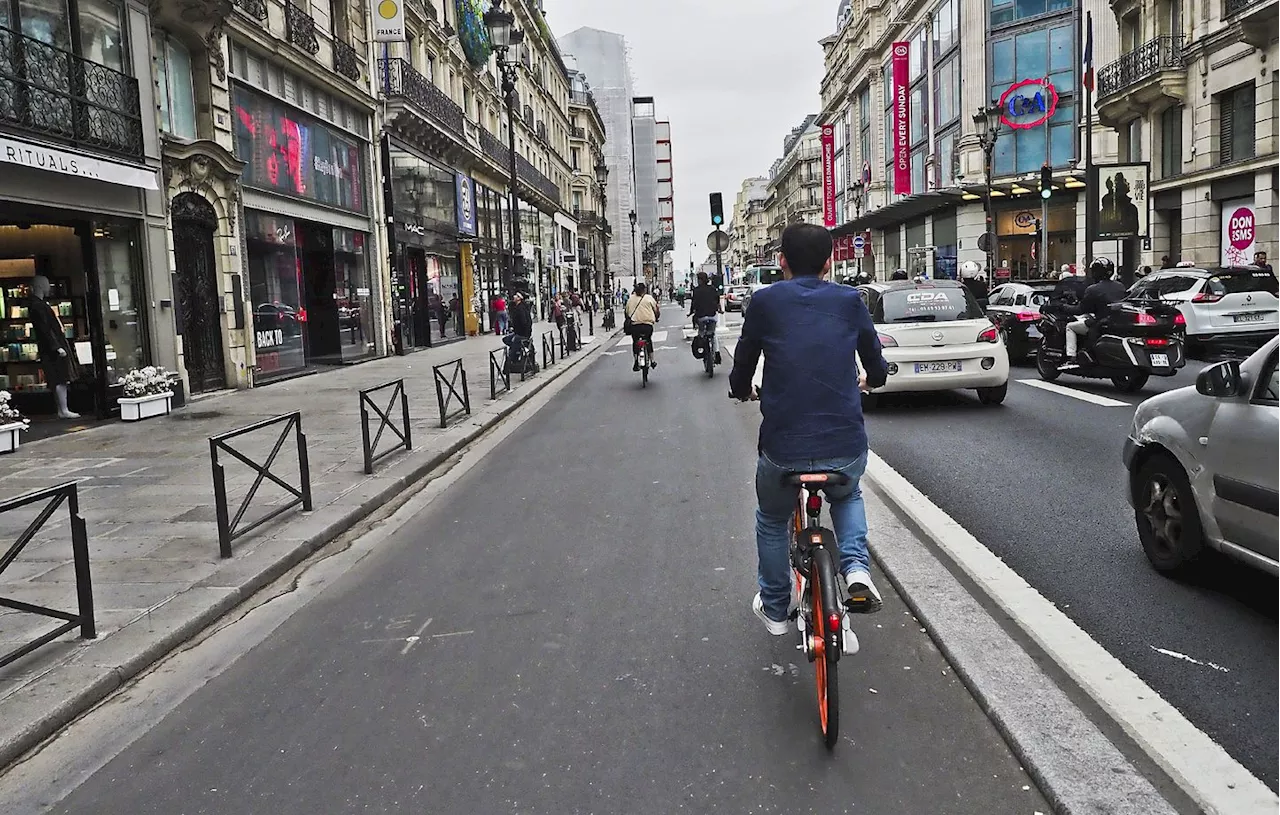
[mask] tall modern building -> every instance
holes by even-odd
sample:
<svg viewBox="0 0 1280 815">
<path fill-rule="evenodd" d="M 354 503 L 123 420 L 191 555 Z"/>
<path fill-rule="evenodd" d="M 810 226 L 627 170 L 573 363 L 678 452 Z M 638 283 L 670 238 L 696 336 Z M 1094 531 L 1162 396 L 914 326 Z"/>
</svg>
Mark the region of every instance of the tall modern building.
<svg viewBox="0 0 1280 815">
<path fill-rule="evenodd" d="M 670 276 L 667 257 L 674 247 L 674 209 L 670 122 L 658 120 L 653 97 L 637 97 L 632 100 L 632 127 L 637 225 L 637 233 L 641 238 L 640 250 L 647 277 L 665 286 Z"/>
<path fill-rule="evenodd" d="M 604 160 L 609 171 L 605 214 L 612 229 L 609 256 L 609 268 L 614 280 L 633 276 L 633 259 L 638 258 L 638 248 L 633 242 L 628 215 L 636 206 L 631 123 L 633 87 L 625 38 L 619 34 L 583 27 L 559 38 L 560 50 L 573 55 L 579 70 L 585 74 L 605 126 Z M 636 236 L 643 233 L 637 222 Z"/>
</svg>

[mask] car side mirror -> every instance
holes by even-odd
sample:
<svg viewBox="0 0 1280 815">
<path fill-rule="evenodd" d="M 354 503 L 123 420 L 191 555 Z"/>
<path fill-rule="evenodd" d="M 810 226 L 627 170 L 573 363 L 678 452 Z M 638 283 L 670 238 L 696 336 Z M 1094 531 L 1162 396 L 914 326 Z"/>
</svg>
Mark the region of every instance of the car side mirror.
<svg viewBox="0 0 1280 815">
<path fill-rule="evenodd" d="M 1204 395 L 1216 398 L 1234 397 L 1240 395 L 1242 388 L 1242 382 L 1240 364 L 1237 360 L 1227 360 L 1207 367 L 1200 372 L 1196 379 L 1196 391 Z"/>
</svg>

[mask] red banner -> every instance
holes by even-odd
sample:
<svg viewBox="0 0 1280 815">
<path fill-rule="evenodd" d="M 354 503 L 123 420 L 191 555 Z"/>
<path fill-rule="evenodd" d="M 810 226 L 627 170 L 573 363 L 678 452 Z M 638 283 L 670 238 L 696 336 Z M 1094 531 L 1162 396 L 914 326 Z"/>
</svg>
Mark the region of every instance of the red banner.
<svg viewBox="0 0 1280 815">
<path fill-rule="evenodd" d="M 909 65 L 910 44 L 906 42 L 893 42 L 892 47 L 892 130 L 891 136 L 893 172 L 893 188 L 895 194 L 911 194 L 912 188 L 910 157 L 910 88 Z"/>
<path fill-rule="evenodd" d="M 824 226 L 831 228 L 836 225 L 836 187 L 834 161 L 834 125 L 826 124 L 821 127 L 820 141 L 821 149 L 823 192 L 823 210 Z"/>
<path fill-rule="evenodd" d="M 836 237 L 833 242 L 833 261 L 840 262 L 850 260 L 850 255 L 851 239 L 848 237 Z"/>
</svg>

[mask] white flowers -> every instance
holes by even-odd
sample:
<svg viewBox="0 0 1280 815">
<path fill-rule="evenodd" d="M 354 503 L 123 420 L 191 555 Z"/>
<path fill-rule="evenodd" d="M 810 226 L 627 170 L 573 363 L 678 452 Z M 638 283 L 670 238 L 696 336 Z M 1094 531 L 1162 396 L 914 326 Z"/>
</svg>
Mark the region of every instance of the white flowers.
<svg viewBox="0 0 1280 815">
<path fill-rule="evenodd" d="M 128 398 L 137 398 L 159 394 L 171 390 L 171 379 L 173 375 L 162 367 L 154 366 L 147 366 L 142 368 L 129 371 L 121 381 L 124 387 L 123 397 Z"/>
<path fill-rule="evenodd" d="M 6 424 L 19 423 L 25 427 L 29 427 L 29 422 L 16 408 L 11 405 L 11 394 L 6 390 L 0 390 L 0 425 Z"/>
</svg>

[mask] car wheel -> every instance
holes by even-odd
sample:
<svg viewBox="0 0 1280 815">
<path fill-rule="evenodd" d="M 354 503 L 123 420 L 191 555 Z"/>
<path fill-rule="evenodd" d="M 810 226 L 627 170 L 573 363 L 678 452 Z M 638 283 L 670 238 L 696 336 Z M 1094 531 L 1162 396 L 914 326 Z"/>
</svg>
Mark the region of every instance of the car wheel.
<svg viewBox="0 0 1280 815">
<path fill-rule="evenodd" d="M 1149 380 L 1149 374 L 1144 372 L 1140 372 L 1110 378 L 1113 384 L 1120 392 L 1129 393 L 1135 393 L 1141 390 Z"/>
<path fill-rule="evenodd" d="M 1000 405 L 1005 400 L 1008 388 L 1007 382 L 999 386 L 980 388 L 976 389 L 980 402 L 984 405 Z"/>
<path fill-rule="evenodd" d="M 1135 520 L 1140 540 L 1148 560 L 1156 570 L 1164 574 L 1174 574 L 1192 564 L 1203 551 L 1203 532 L 1187 474 L 1176 460 L 1165 454 L 1155 454 L 1142 464 L 1134 483 L 1135 499 Z"/>
</svg>

